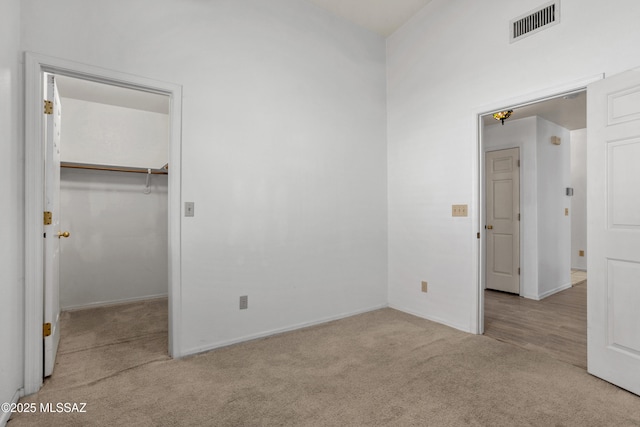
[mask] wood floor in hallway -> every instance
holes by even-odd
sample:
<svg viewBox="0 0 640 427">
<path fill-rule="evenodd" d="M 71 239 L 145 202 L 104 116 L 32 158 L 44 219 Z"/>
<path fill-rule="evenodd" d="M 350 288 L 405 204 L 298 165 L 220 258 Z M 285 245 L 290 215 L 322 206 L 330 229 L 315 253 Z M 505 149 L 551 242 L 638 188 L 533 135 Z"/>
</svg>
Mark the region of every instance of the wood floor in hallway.
<svg viewBox="0 0 640 427">
<path fill-rule="evenodd" d="M 587 322 L 586 295 L 587 285 L 585 280 L 563 291 L 539 301 L 523 298 L 516 295 L 490 290 L 485 290 L 485 335 L 525 348 L 544 352 L 558 359 L 586 369 L 587 363 Z"/>
</svg>

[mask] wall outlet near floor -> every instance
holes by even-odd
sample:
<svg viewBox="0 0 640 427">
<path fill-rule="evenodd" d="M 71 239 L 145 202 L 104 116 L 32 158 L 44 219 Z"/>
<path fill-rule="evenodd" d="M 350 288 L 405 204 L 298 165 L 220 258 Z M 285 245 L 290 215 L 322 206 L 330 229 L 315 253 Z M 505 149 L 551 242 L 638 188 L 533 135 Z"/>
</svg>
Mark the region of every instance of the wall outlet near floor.
<svg viewBox="0 0 640 427">
<path fill-rule="evenodd" d="M 239 305 L 240 310 L 248 309 L 248 296 L 244 295 L 246 296 L 240 296 Z"/>
<path fill-rule="evenodd" d="M 584 257 L 585 253 L 585 251 L 583 250 L 579 250 L 579 255 L 580 257 Z"/>
<path fill-rule="evenodd" d="M 421 291 L 426 293 L 428 289 L 428 283 L 426 281 L 422 281 L 421 284 Z"/>
<path fill-rule="evenodd" d="M 468 215 L 468 205 L 452 205 L 452 216 L 455 217 L 467 217 Z"/>
</svg>

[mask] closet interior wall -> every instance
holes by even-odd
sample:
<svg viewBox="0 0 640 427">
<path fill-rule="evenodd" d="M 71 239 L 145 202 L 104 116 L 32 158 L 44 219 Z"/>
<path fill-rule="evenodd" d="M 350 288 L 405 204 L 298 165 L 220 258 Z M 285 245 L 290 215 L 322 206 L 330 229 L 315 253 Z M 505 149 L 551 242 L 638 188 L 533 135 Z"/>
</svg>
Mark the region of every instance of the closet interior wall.
<svg viewBox="0 0 640 427">
<path fill-rule="evenodd" d="M 70 237 L 61 241 L 60 274 L 60 303 L 63 310 L 75 309 L 166 296 L 168 288 L 167 257 L 168 240 L 167 175 L 61 167 L 61 230 L 70 232 Z M 61 158 L 63 162 L 160 169 L 167 163 L 168 129 L 168 116 L 164 114 L 62 97 L 62 109 Z"/>
</svg>

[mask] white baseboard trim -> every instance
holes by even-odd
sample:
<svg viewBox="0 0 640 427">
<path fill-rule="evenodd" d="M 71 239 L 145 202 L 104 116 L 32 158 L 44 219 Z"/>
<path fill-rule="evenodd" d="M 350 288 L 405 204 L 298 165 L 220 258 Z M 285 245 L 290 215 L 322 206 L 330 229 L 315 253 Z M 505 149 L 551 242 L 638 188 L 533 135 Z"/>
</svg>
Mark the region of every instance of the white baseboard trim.
<svg viewBox="0 0 640 427">
<path fill-rule="evenodd" d="M 393 304 L 389 304 L 389 307 L 396 310 L 415 316 L 421 318 L 453 328 L 461 331 L 467 333 L 473 333 L 469 326 L 463 326 L 452 323 L 448 321 L 435 316 L 425 315 L 408 309 L 402 308 Z"/>
<path fill-rule="evenodd" d="M 11 416 L 11 412 L 6 412 L 0 411 L 0 427 L 5 427 Z M 18 389 L 15 393 L 10 402 L 6 402 L 9 403 L 17 403 L 20 397 L 24 396 L 23 389 Z M 0 402 L 1 403 L 6 403 L 4 402 Z"/>
<path fill-rule="evenodd" d="M 210 345 L 195 347 L 186 350 L 181 353 L 180 357 L 184 357 L 201 353 L 221 348 L 248 341 L 288 332 L 317 325 L 377 310 L 388 307 L 387 304 L 376 305 L 376 306 L 328 317 L 312 321 L 299 323 L 294 325 L 262 332 L 245 336 L 235 339 L 214 343 Z"/>
<path fill-rule="evenodd" d="M 552 295 L 572 287 L 571 281 L 567 284 L 565 284 L 559 287 L 543 293 L 538 296 L 537 300 L 541 300 Z"/>
<path fill-rule="evenodd" d="M 71 306 L 61 307 L 61 311 L 74 311 L 87 309 L 92 308 L 105 307 L 126 304 L 136 302 L 159 299 L 166 298 L 168 297 L 168 294 L 159 294 L 157 295 L 153 295 L 145 296 L 123 299 L 108 301 L 97 302 L 86 304 L 75 305 Z"/>
</svg>

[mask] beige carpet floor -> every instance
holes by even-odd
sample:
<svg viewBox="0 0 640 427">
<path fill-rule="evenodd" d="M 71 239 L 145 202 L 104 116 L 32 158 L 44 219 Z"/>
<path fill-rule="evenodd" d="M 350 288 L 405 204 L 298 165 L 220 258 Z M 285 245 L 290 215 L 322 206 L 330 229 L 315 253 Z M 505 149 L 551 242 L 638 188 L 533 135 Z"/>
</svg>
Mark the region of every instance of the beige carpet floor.
<svg viewBox="0 0 640 427">
<path fill-rule="evenodd" d="M 38 394 L 23 398 L 20 402 L 87 402 L 86 413 L 52 413 L 15 414 L 8 427 L 35 426 L 453 426 L 640 426 L 640 398 L 587 374 L 584 370 L 545 355 L 487 337 L 471 335 L 388 308 L 301 330 L 236 345 L 179 360 L 170 360 L 166 354 L 166 300 L 89 311 L 65 313 L 63 335 L 56 370 Z"/>
</svg>

